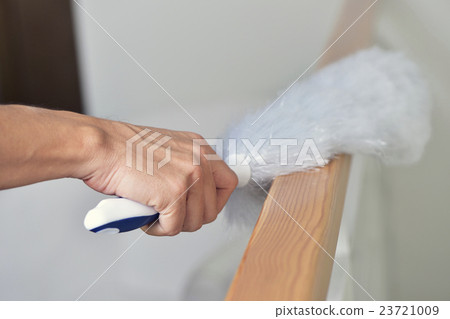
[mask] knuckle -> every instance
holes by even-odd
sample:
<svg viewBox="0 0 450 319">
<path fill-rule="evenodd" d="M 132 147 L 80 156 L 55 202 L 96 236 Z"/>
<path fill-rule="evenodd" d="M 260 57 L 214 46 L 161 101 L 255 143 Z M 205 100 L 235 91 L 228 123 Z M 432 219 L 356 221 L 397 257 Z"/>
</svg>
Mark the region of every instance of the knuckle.
<svg viewBox="0 0 450 319">
<path fill-rule="evenodd" d="M 217 219 L 217 215 L 214 214 L 214 215 L 209 216 L 205 217 L 204 222 L 206 224 L 212 223 L 213 222 Z"/>
<path fill-rule="evenodd" d="M 167 230 L 166 235 L 168 236 L 172 236 L 170 237 L 178 235 L 181 231 L 182 230 L 181 227 L 174 227 L 174 228 Z"/>
<path fill-rule="evenodd" d="M 204 139 L 203 136 L 198 133 L 189 131 L 185 131 L 183 132 L 182 132 L 185 138 L 192 140 L 202 140 Z"/>
<path fill-rule="evenodd" d="M 176 179 L 172 184 L 172 190 L 174 194 L 175 198 L 176 198 L 184 193 L 186 189 L 186 183 L 180 179 Z"/>
<path fill-rule="evenodd" d="M 234 172 L 231 172 L 230 177 L 231 175 L 230 179 L 230 183 L 233 187 L 234 190 L 238 185 L 239 183 L 239 180 L 237 176 Z"/>
<path fill-rule="evenodd" d="M 189 136 L 193 139 L 197 139 L 202 140 L 204 139 L 203 136 L 197 133 L 193 132 L 189 132 Z"/>
<path fill-rule="evenodd" d="M 203 155 L 207 154 L 207 147 L 209 146 L 203 145 L 199 148 L 201 149 L 199 150 L 201 155 Z"/>
<path fill-rule="evenodd" d="M 197 224 L 190 225 L 185 227 L 185 231 L 190 232 L 194 232 L 198 230 L 202 227 L 202 224 L 196 223 Z"/>
<path fill-rule="evenodd" d="M 201 166 L 195 165 L 191 167 L 191 176 L 194 180 L 201 179 L 203 174 L 203 172 Z"/>
</svg>

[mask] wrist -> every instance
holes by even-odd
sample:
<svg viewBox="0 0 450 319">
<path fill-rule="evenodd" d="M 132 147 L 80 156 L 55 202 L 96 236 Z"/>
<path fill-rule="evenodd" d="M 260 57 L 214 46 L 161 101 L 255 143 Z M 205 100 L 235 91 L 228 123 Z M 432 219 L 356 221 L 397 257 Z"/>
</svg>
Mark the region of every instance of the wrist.
<svg viewBox="0 0 450 319">
<path fill-rule="evenodd" d="M 108 157 L 110 147 L 109 142 L 108 134 L 104 127 L 104 122 L 108 122 L 107 121 L 83 115 L 67 112 L 64 113 L 70 113 L 62 115 L 69 117 L 73 122 L 74 131 L 66 148 L 66 157 L 72 159 L 70 167 L 67 178 L 68 177 L 76 178 L 84 180 L 88 179 L 97 171 L 106 164 L 105 161 Z"/>
</svg>

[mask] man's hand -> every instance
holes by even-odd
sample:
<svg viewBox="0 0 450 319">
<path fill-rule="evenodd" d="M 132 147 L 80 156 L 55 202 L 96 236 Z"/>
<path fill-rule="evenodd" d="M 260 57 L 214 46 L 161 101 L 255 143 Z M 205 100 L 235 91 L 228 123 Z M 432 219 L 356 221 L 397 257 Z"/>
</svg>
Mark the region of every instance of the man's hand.
<svg viewBox="0 0 450 319">
<path fill-rule="evenodd" d="M 145 168 L 142 172 L 133 167 L 126 167 L 126 141 L 146 128 L 123 123 L 103 121 L 101 126 L 105 133 L 104 142 L 96 158 L 88 164 L 94 169 L 87 175 L 82 177 L 86 184 L 96 190 L 106 194 L 113 194 L 136 201 L 155 208 L 160 214 L 159 220 L 151 227 L 142 227 L 147 233 L 153 235 L 175 235 L 182 231 L 192 232 L 200 229 L 203 225 L 214 221 L 224 206 L 238 182 L 235 174 L 215 153 L 209 145 L 199 146 L 200 154 L 195 154 L 194 143 L 204 139 L 196 133 L 175 131 L 153 128 L 147 128 L 151 130 L 150 134 L 156 132 L 163 134 L 147 145 L 142 153 L 142 162 L 153 166 L 153 175 L 147 174 Z M 164 136 L 171 137 L 163 146 L 156 148 L 153 154 L 153 163 L 148 163 L 145 150 Z M 171 157 L 169 162 L 159 169 L 157 164 L 165 158 L 167 147 L 170 147 Z M 194 156 L 200 156 L 199 166 L 194 163 Z M 205 153 L 214 158 L 214 160 L 206 160 Z"/>
</svg>

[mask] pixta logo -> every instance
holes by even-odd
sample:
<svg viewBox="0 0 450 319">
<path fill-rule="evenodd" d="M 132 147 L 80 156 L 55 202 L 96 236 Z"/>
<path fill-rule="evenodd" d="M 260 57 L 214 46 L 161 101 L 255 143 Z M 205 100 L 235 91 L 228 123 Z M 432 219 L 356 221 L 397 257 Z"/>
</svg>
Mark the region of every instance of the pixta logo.
<svg viewBox="0 0 450 319">
<path fill-rule="evenodd" d="M 154 174 L 154 152 L 168 142 L 172 137 L 164 135 L 158 132 L 153 132 L 150 129 L 146 128 L 126 141 L 126 166 L 133 169 L 133 158 L 135 158 L 135 169 L 142 172 L 146 171 L 147 174 L 152 175 Z M 170 146 L 165 148 L 165 155 L 163 159 L 157 163 L 157 169 L 161 168 L 171 160 L 171 151 Z M 144 166 L 144 159 L 146 159 L 145 164 L 145 169 Z M 150 144 L 151 142 L 151 146 L 147 147 Z"/>
<path fill-rule="evenodd" d="M 252 161 L 259 166 L 266 166 L 268 157 L 272 165 L 275 164 L 282 166 L 292 165 L 309 167 L 312 165 L 324 166 L 326 163 L 313 139 L 309 138 L 302 141 L 290 138 L 282 138 L 260 139 L 253 144 L 250 139 L 244 138 L 240 139 L 226 139 L 227 145 L 224 145 L 224 139 L 197 139 L 193 141 L 193 165 L 200 165 L 200 158 L 201 154 L 200 149 L 202 145 L 208 145 L 212 147 L 218 156 L 211 154 L 202 154 L 206 159 L 211 160 L 220 159 L 224 152 L 224 147 L 227 147 L 228 151 L 226 162 L 229 166 L 244 165 L 248 165 Z M 239 142 L 243 146 L 238 149 Z M 239 164 L 237 159 L 240 158 Z"/>
</svg>

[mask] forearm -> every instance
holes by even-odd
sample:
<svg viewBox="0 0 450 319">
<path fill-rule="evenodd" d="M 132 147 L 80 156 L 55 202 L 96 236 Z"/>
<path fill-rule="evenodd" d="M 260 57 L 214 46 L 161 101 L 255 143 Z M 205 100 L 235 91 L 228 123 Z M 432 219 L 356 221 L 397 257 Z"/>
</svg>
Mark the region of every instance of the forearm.
<svg viewBox="0 0 450 319">
<path fill-rule="evenodd" d="M 174 235 L 182 231 L 195 231 L 205 224 L 213 221 L 221 210 L 237 184 L 237 177 L 222 160 L 207 160 L 206 155 L 210 157 L 216 153 L 209 145 L 200 149 L 200 164 L 194 164 L 194 144 L 203 139 L 199 134 L 146 127 L 96 118 L 65 111 L 55 111 L 23 106 L 10 106 L 0 106 L 0 189 L 10 188 L 47 180 L 68 177 L 81 179 L 90 187 L 97 191 L 130 199 L 155 208 L 160 214 L 159 221 L 145 232 L 154 235 Z M 126 145 L 128 140 L 144 130 L 170 138 L 162 145 L 152 144 L 160 142 L 140 138 L 148 147 L 156 145 L 149 163 L 144 151 L 142 162 L 157 167 L 152 174 L 126 166 Z M 169 151 L 170 161 L 159 167 L 160 162 L 165 160 Z"/>
<path fill-rule="evenodd" d="M 89 173 L 89 163 L 93 161 L 94 157 L 93 151 L 102 141 L 101 131 L 96 128 L 96 122 L 101 120 L 69 112 L 49 110 L 38 108 L 15 105 L 0 106 L 0 189 L 15 187 L 46 180 L 68 177 L 76 177 L 81 178 Z"/>
</svg>

